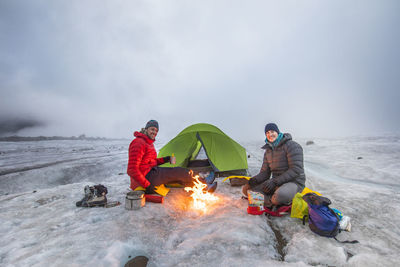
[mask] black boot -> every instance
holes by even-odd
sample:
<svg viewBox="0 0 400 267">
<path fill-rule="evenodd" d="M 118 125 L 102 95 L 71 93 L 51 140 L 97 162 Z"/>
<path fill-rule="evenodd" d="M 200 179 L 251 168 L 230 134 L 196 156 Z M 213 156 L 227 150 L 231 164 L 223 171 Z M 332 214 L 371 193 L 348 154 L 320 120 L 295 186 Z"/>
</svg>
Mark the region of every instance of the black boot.
<svg viewBox="0 0 400 267">
<path fill-rule="evenodd" d="M 214 183 L 207 185 L 207 186 L 206 190 L 210 193 L 212 193 L 216 190 L 217 186 L 217 182 L 214 182 Z"/>
</svg>

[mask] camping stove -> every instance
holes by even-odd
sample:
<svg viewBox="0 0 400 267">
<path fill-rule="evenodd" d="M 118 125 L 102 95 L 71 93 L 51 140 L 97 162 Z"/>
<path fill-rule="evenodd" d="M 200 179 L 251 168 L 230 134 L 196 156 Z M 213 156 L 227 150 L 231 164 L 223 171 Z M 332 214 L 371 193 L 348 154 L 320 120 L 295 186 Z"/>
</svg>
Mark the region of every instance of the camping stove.
<svg viewBox="0 0 400 267">
<path fill-rule="evenodd" d="M 125 201 L 125 208 L 129 210 L 135 210 L 139 209 L 145 205 L 144 191 L 131 191 L 127 193 Z"/>
</svg>

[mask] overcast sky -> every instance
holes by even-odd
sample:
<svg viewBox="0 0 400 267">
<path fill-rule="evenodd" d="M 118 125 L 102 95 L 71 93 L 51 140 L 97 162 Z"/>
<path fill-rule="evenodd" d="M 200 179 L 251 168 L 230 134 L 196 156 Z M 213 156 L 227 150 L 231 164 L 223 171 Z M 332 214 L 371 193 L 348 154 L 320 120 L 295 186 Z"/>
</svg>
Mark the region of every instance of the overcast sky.
<svg viewBox="0 0 400 267">
<path fill-rule="evenodd" d="M 264 139 L 264 125 L 269 122 L 276 122 L 282 131 L 291 133 L 295 137 L 328 137 L 366 134 L 374 135 L 400 131 L 400 48 L 400 1 L 377 0 L 287 1 L 167 1 L 37 1 L 0 0 L 0 134 L 29 136 L 44 135 L 122 137 L 131 138 L 133 131 L 138 130 L 151 118 L 160 122 L 159 139 L 168 140 L 189 125 L 200 122 L 212 123 L 238 141 Z"/>
</svg>

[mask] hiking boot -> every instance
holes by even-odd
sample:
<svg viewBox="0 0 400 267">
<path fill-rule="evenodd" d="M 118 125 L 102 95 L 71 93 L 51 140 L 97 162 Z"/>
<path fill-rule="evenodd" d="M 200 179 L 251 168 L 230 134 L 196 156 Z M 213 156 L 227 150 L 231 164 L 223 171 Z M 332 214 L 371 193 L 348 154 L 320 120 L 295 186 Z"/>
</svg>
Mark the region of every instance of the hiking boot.
<svg viewBox="0 0 400 267">
<path fill-rule="evenodd" d="M 89 186 L 88 185 L 84 187 L 84 191 L 85 195 L 80 201 L 76 202 L 76 206 L 79 207 L 88 207 L 87 201 L 92 198 L 93 198 L 93 193 Z"/>
<path fill-rule="evenodd" d="M 87 207 L 87 201 L 89 198 L 90 197 L 85 195 L 85 197 L 81 200 L 77 202 L 76 201 L 76 206 L 79 207 Z"/>
<path fill-rule="evenodd" d="M 94 195 L 93 197 L 87 200 L 87 203 L 88 207 L 103 206 L 105 206 L 107 203 L 107 199 L 105 195 L 98 196 Z"/>
<path fill-rule="evenodd" d="M 76 206 L 79 207 L 88 207 L 105 206 L 107 203 L 107 199 L 105 195 L 100 196 L 90 195 L 86 195 L 83 199 L 77 202 L 76 201 Z"/>
<path fill-rule="evenodd" d="M 93 187 L 91 188 L 90 186 L 86 185 L 84 188 L 85 197 L 86 196 L 91 196 L 93 193 Z"/>
<path fill-rule="evenodd" d="M 213 184 L 213 183 L 215 179 L 215 174 L 212 170 L 211 172 L 205 172 L 207 173 L 200 172 L 199 175 L 200 178 L 198 179 L 202 182 L 208 184 L 208 185 Z"/>
<path fill-rule="evenodd" d="M 207 185 L 206 189 L 205 190 L 210 193 L 212 193 L 216 190 L 217 186 L 217 182 L 214 182 L 214 183 Z"/>
<path fill-rule="evenodd" d="M 241 193 L 242 191 L 242 197 L 246 199 L 248 199 L 248 190 L 250 190 L 250 186 L 249 184 L 245 184 L 242 188 Z"/>
<path fill-rule="evenodd" d="M 85 185 L 84 191 L 85 195 L 81 201 L 76 202 L 76 206 L 79 207 L 86 207 L 105 206 L 107 203 L 107 199 L 105 195 L 107 194 L 107 190 L 104 186 L 100 185 L 96 186 L 91 186 L 91 187 L 87 185 L 86 187 Z"/>
</svg>

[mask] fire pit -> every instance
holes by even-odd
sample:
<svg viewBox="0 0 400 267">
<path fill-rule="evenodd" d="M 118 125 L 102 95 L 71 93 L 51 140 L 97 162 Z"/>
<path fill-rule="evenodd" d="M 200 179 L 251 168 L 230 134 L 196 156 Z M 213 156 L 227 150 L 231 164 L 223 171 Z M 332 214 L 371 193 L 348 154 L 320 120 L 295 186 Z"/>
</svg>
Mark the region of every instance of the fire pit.
<svg viewBox="0 0 400 267">
<path fill-rule="evenodd" d="M 193 209 L 201 211 L 205 213 L 207 210 L 207 204 L 217 201 L 219 198 L 216 196 L 210 193 L 205 190 L 207 186 L 207 185 L 199 181 L 199 176 L 195 176 L 194 179 L 195 179 L 193 187 L 184 187 L 185 191 L 193 193 L 190 195 L 193 199 L 193 203 L 192 207 Z"/>
</svg>

